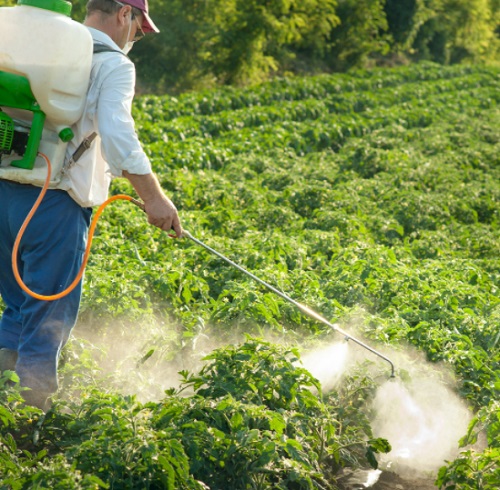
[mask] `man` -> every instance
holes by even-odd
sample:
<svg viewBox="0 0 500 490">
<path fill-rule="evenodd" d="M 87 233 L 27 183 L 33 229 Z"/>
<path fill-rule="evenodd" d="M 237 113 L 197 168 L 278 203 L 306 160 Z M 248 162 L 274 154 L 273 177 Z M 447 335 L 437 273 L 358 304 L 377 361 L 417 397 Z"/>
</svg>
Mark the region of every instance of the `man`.
<svg viewBox="0 0 500 490">
<path fill-rule="evenodd" d="M 135 66 L 125 55 L 134 43 L 146 34 L 159 32 L 149 16 L 147 0 L 90 0 L 87 5 L 87 16 L 84 23 L 94 39 L 94 53 L 89 88 L 83 117 L 73 126 L 75 136 L 68 146 L 64 173 L 58 188 L 48 191 L 26 231 L 20 246 L 18 260 L 21 276 L 28 288 L 40 294 L 51 295 L 63 290 L 70 284 L 81 266 L 91 214 L 90 207 L 102 203 L 106 198 L 112 176 L 123 176 L 129 180 L 144 203 L 149 222 L 165 231 L 174 230 L 177 236 L 182 236 L 182 229 L 176 207 L 163 192 L 135 133 L 131 110 L 135 81 Z M 11 257 L 13 243 L 19 229 L 41 189 L 0 179 L 0 193 L 3 203 L 0 209 L 0 291 L 6 307 L 0 320 L 0 370 L 15 369 L 23 386 L 31 389 L 22 393 L 28 404 L 45 409 L 48 399 L 57 389 L 57 366 L 59 355 L 76 321 L 81 295 L 81 283 L 70 295 L 55 301 L 39 301 L 24 293 L 16 283 L 12 272 Z M 75 159 L 76 150 L 86 140 L 89 148 Z"/>
</svg>

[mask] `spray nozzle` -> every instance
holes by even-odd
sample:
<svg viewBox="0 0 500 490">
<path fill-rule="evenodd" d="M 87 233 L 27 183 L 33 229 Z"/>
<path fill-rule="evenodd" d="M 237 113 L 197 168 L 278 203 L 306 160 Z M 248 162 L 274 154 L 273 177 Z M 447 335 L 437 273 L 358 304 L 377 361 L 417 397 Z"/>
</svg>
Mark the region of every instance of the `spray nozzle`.
<svg viewBox="0 0 500 490">
<path fill-rule="evenodd" d="M 358 339 L 348 334 L 336 325 L 328 324 L 333 330 L 338 332 L 344 335 L 344 340 L 347 341 L 351 340 L 362 347 L 389 363 L 391 367 L 391 373 L 390 378 L 395 378 L 395 367 L 392 361 L 387 357 Z"/>
</svg>

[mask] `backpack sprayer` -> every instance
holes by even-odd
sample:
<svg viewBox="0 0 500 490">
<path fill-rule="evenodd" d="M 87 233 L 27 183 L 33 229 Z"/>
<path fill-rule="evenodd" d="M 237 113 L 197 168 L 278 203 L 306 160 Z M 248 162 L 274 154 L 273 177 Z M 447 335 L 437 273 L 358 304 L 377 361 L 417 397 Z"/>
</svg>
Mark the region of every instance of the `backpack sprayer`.
<svg viewBox="0 0 500 490">
<path fill-rule="evenodd" d="M 144 204 L 126 195 L 116 195 L 104 202 L 95 213 L 89 231 L 89 236 L 81 269 L 72 283 L 66 290 L 54 295 L 41 295 L 30 290 L 23 282 L 17 267 L 17 257 L 19 245 L 24 232 L 51 183 L 51 178 L 59 179 L 67 144 L 74 136 L 70 126 L 82 116 L 90 73 L 92 50 L 92 38 L 86 28 L 70 19 L 71 4 L 63 0 L 18 0 L 18 6 L 0 8 L 0 121 L 0 178 L 43 186 L 40 194 L 18 233 L 12 252 L 12 266 L 17 282 L 26 293 L 39 300 L 50 301 L 59 299 L 70 293 L 80 281 L 86 267 L 97 222 L 104 209 L 109 203 L 120 199 L 132 202 L 144 210 Z M 308 307 L 296 301 L 194 237 L 184 230 L 184 236 L 223 260 L 296 307 L 304 314 L 320 322 L 389 363 L 391 367 L 391 377 L 395 377 L 394 364 L 384 355 L 344 331 Z M 52 168 L 51 161 L 57 166 Z"/>
</svg>

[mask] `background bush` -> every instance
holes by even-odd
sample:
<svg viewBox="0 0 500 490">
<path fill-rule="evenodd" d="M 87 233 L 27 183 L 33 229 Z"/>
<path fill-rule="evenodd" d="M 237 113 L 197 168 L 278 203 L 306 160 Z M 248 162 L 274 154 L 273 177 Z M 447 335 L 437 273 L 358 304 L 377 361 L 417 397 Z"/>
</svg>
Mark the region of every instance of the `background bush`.
<svg viewBox="0 0 500 490">
<path fill-rule="evenodd" d="M 500 3 L 496 0 L 333 0 L 207 0 L 150 0 L 151 16 L 162 32 L 158 35 L 149 36 L 134 47 L 131 57 L 138 67 L 138 86 L 141 92 L 174 93 L 223 85 L 246 85 L 262 81 L 276 75 L 305 74 L 346 70 L 381 65 L 391 65 L 426 60 L 445 64 L 498 61 L 500 41 Z M 73 18 L 83 20 L 86 1 L 73 0 Z"/>
</svg>

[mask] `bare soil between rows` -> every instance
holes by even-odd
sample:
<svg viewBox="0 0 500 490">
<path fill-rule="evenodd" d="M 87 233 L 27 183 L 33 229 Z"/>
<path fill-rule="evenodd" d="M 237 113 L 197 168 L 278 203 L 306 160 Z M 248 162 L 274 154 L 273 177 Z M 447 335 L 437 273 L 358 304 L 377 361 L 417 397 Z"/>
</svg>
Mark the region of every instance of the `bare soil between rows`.
<svg viewBox="0 0 500 490">
<path fill-rule="evenodd" d="M 410 477 L 406 478 L 396 475 L 398 474 L 387 472 L 383 472 L 380 477 L 377 483 L 371 487 L 374 490 L 436 490 L 438 487 L 434 485 L 434 478 L 422 478 Z"/>
<path fill-rule="evenodd" d="M 367 476 L 369 472 L 360 470 L 351 473 L 348 469 L 346 474 L 342 476 L 338 483 L 340 490 L 360 490 L 368 488 L 372 490 L 437 490 L 438 488 L 434 483 L 434 477 L 412 476 L 401 476 L 395 473 L 388 471 L 384 471 L 378 476 L 378 480 L 374 483 L 370 485 L 366 482 L 370 479 Z"/>
</svg>

